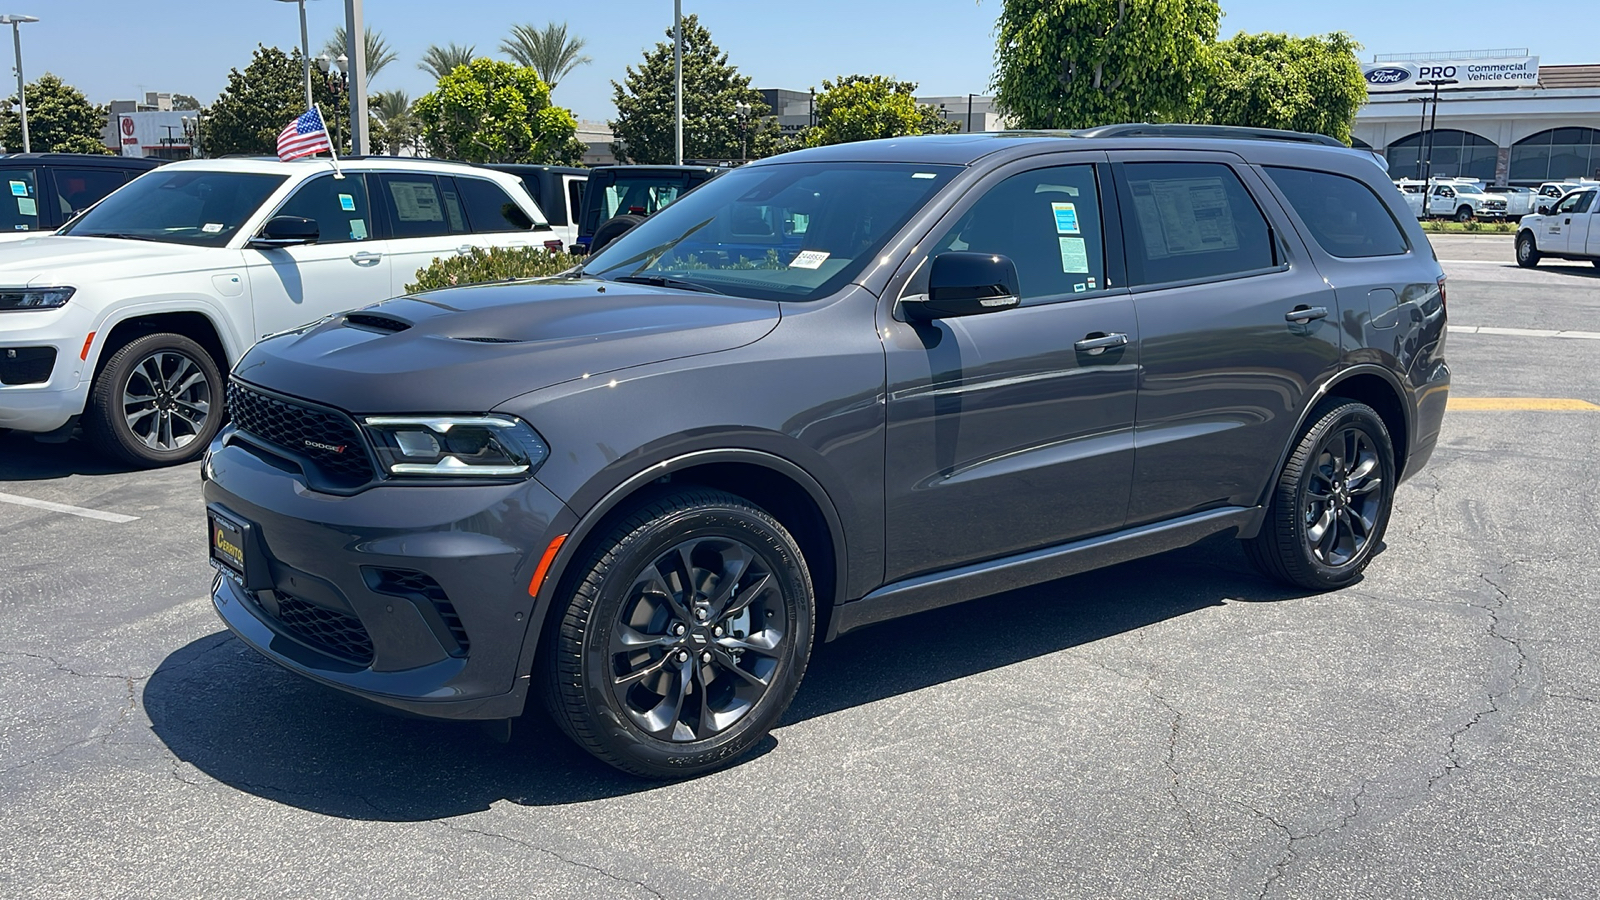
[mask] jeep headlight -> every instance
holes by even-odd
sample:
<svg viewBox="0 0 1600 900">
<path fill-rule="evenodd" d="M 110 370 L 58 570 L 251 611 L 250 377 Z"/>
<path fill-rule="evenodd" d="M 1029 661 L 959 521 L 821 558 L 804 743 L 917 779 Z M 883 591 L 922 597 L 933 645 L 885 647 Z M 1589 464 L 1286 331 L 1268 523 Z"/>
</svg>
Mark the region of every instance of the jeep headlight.
<svg viewBox="0 0 1600 900">
<path fill-rule="evenodd" d="M 516 417 L 492 414 L 469 416 L 377 416 L 361 419 L 386 473 L 405 477 L 486 478 L 530 477 L 549 454 L 549 447 L 531 427 Z"/>
<path fill-rule="evenodd" d="M 0 287 L 0 311 L 55 309 L 64 306 L 76 291 L 73 287 Z"/>
</svg>

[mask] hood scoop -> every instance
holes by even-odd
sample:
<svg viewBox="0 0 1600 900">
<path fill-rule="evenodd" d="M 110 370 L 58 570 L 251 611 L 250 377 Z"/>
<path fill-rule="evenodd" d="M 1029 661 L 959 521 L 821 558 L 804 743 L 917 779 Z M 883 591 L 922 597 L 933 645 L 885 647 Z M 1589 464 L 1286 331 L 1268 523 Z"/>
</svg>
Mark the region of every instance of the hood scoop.
<svg viewBox="0 0 1600 900">
<path fill-rule="evenodd" d="M 412 323 L 396 317 L 383 314 L 367 312 L 355 312 L 344 315 L 344 325 L 370 331 L 385 333 L 395 333 L 407 330 L 412 327 Z"/>
</svg>

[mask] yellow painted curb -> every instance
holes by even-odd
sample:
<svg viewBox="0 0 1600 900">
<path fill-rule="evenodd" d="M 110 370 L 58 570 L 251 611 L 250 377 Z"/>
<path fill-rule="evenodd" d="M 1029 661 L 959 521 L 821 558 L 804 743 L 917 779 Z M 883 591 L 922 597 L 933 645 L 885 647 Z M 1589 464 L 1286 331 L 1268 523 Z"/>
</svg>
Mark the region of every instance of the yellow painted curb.
<svg viewBox="0 0 1600 900">
<path fill-rule="evenodd" d="M 1600 406 L 1584 400 L 1568 398 L 1485 398 L 1451 397 L 1446 404 L 1449 411 L 1593 411 L 1600 410 Z"/>
</svg>

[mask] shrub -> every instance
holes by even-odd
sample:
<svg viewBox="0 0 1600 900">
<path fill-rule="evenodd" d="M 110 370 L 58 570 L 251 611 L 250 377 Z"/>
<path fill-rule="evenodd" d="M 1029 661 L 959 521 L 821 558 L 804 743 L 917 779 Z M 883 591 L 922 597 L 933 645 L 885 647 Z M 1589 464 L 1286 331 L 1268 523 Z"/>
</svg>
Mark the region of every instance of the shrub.
<svg viewBox="0 0 1600 900">
<path fill-rule="evenodd" d="M 518 248 L 473 248 L 469 254 L 437 258 L 428 266 L 416 272 L 417 281 L 405 287 L 406 292 L 411 293 L 455 286 L 553 276 L 580 265 L 583 257 L 553 252 L 544 248 L 522 247 Z"/>
</svg>

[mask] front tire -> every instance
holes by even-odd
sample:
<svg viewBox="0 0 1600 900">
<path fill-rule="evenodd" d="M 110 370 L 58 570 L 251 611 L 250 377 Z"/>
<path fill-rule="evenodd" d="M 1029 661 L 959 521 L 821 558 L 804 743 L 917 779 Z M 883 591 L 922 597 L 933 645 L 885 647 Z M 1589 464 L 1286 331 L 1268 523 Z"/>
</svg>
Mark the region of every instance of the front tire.
<svg viewBox="0 0 1600 900">
<path fill-rule="evenodd" d="M 101 452 L 143 469 L 171 465 L 195 459 L 203 452 L 220 429 L 225 409 L 224 387 L 218 366 L 200 344 L 186 337 L 166 332 L 139 337 L 116 351 L 96 378 L 85 413 L 85 434 Z"/>
<path fill-rule="evenodd" d="M 1345 587 L 1359 578 L 1383 537 L 1391 511 L 1396 478 L 1392 440 L 1381 418 L 1369 406 L 1339 398 L 1328 398 L 1313 411 L 1310 425 L 1297 443 L 1275 485 L 1260 533 L 1244 543 L 1248 557 L 1263 573 L 1297 587 L 1317 592 Z"/>
<path fill-rule="evenodd" d="M 634 775 L 663 779 L 691 777 L 726 765 L 753 749 L 775 724 L 794 698 L 809 659 L 814 619 L 814 596 L 804 560 L 790 533 L 764 510 L 739 497 L 719 491 L 696 489 L 672 492 L 641 507 L 614 526 L 576 567 L 558 625 L 545 653 L 545 701 L 555 721 L 576 742 L 603 761 Z"/>
<path fill-rule="evenodd" d="M 1465 223 L 1471 220 L 1473 216 L 1471 207 L 1463 206 L 1456 210 L 1454 220 L 1459 223 Z"/>
<path fill-rule="evenodd" d="M 1532 268 L 1537 266 L 1542 258 L 1537 248 L 1536 242 L 1531 232 L 1525 231 L 1517 236 L 1515 247 L 1518 266 L 1526 268 Z"/>
</svg>

